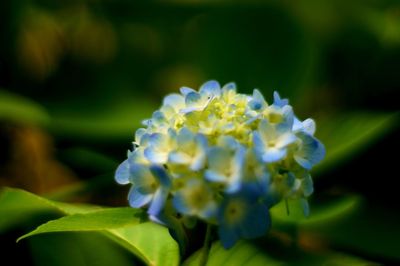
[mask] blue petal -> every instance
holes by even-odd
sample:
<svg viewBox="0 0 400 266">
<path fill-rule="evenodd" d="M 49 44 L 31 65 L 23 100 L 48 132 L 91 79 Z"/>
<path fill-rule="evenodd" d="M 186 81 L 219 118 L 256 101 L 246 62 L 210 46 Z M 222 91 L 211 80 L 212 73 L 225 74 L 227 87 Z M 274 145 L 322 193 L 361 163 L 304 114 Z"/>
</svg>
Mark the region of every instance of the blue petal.
<svg viewBox="0 0 400 266">
<path fill-rule="evenodd" d="M 245 162 L 246 150 L 243 146 L 240 145 L 237 150 L 233 159 L 233 172 L 229 181 L 229 184 L 226 190 L 226 192 L 230 193 L 234 193 L 238 191 L 241 188 L 243 176 L 243 167 Z"/>
<path fill-rule="evenodd" d="M 143 126 L 147 126 L 147 127 L 151 125 L 151 119 L 145 119 L 141 121 L 141 123 Z"/>
<path fill-rule="evenodd" d="M 147 133 L 147 130 L 143 128 L 140 128 L 136 130 L 135 135 L 135 142 L 139 143 L 140 145 L 142 137 Z"/>
<path fill-rule="evenodd" d="M 144 155 L 144 150 L 142 147 L 137 147 L 133 152 L 132 151 L 128 157 L 128 160 L 130 164 L 146 164 L 148 161 Z"/>
<path fill-rule="evenodd" d="M 171 179 L 164 167 L 159 165 L 151 165 L 150 168 L 150 170 L 153 175 L 159 182 L 162 187 L 166 188 L 170 188 L 171 186 Z"/>
<path fill-rule="evenodd" d="M 275 147 L 278 148 L 283 148 L 295 142 L 297 139 L 295 135 L 291 133 L 285 133 L 282 135 L 280 135 L 276 141 Z"/>
<path fill-rule="evenodd" d="M 235 181 L 229 182 L 229 184 L 225 190 L 226 193 L 230 194 L 238 192 L 241 188 L 242 185 L 241 180 L 242 179 L 237 178 Z"/>
<path fill-rule="evenodd" d="M 183 193 L 178 191 L 174 196 L 172 200 L 172 203 L 177 212 L 179 212 L 183 214 L 189 214 L 191 213 L 191 209 L 190 206 L 187 205 L 187 200 L 184 196 Z"/>
<path fill-rule="evenodd" d="M 238 144 L 238 142 L 231 136 L 220 136 L 217 141 L 217 145 L 224 148 L 229 148 L 227 149 L 233 150 L 237 148 Z"/>
<path fill-rule="evenodd" d="M 153 146 L 159 146 L 163 145 L 166 141 L 167 140 L 167 136 L 163 134 L 159 133 L 154 133 L 150 135 L 149 140 L 149 144 Z"/>
<path fill-rule="evenodd" d="M 209 219 L 215 217 L 217 210 L 217 204 L 216 206 L 215 202 L 211 202 L 199 213 L 199 217 L 206 219 Z"/>
<path fill-rule="evenodd" d="M 258 131 L 254 131 L 253 134 L 252 138 L 254 150 L 256 154 L 259 158 L 262 158 L 262 155 L 265 149 L 265 145 Z"/>
<path fill-rule="evenodd" d="M 167 135 L 165 135 L 165 141 L 174 140 L 176 139 L 177 135 L 177 133 L 175 129 L 171 128 L 169 128 L 167 132 Z"/>
<path fill-rule="evenodd" d="M 282 107 L 283 123 L 287 128 L 286 127 L 285 131 L 291 131 L 293 126 L 294 120 L 294 114 L 292 106 L 286 105 Z"/>
<path fill-rule="evenodd" d="M 129 182 L 129 177 L 130 175 L 129 170 L 129 166 L 128 159 L 127 159 L 119 165 L 116 171 L 115 175 L 115 179 L 117 183 L 122 184 L 128 184 Z"/>
<path fill-rule="evenodd" d="M 155 193 L 149 208 L 147 212 L 151 215 L 155 215 L 159 214 L 162 210 L 164 206 L 168 196 L 169 192 L 167 189 L 160 188 Z"/>
<path fill-rule="evenodd" d="M 153 123 L 158 124 L 165 122 L 166 122 L 165 115 L 160 111 L 154 111 L 152 115 L 152 119 Z"/>
<path fill-rule="evenodd" d="M 140 193 L 137 189 L 137 187 L 132 187 L 128 195 L 128 198 L 130 206 L 134 208 L 139 208 L 149 203 L 151 200 L 153 196 L 154 195 L 148 194 L 144 194 Z"/>
<path fill-rule="evenodd" d="M 185 96 L 190 93 L 193 92 L 197 92 L 191 88 L 187 87 L 181 87 L 180 90 L 181 93 Z"/>
<path fill-rule="evenodd" d="M 259 200 L 260 192 L 259 194 L 259 189 L 257 188 L 253 185 L 245 183 L 245 184 L 242 185 L 240 191 L 233 195 L 232 194 L 232 199 L 233 197 L 240 198 L 247 204 L 251 204 L 256 202 Z"/>
<path fill-rule="evenodd" d="M 181 109 L 180 112 L 182 114 L 188 114 L 192 112 L 198 111 L 202 111 L 204 108 L 200 106 L 191 106 L 193 107 L 189 107 Z"/>
<path fill-rule="evenodd" d="M 313 136 L 316 130 L 316 125 L 314 120 L 310 118 L 307 119 L 302 122 L 298 119 L 299 118 L 294 117 L 293 130 L 294 132 L 301 131 L 302 131 L 312 136 Z"/>
<path fill-rule="evenodd" d="M 136 186 L 146 186 L 150 184 L 154 181 L 154 179 L 147 166 L 138 164 L 131 164 L 130 167 L 130 181 Z"/>
<path fill-rule="evenodd" d="M 274 100 L 274 105 L 281 107 L 286 106 L 284 105 L 288 105 L 288 99 L 281 99 L 279 93 L 276 91 L 275 90 L 273 94 Z"/>
<path fill-rule="evenodd" d="M 282 159 L 286 156 L 287 151 L 288 150 L 284 149 L 269 148 L 265 150 L 262 156 L 262 160 L 266 163 L 270 163 L 278 161 Z"/>
<path fill-rule="evenodd" d="M 266 233 L 270 226 L 271 222 L 268 208 L 262 204 L 255 204 L 255 205 L 247 209 L 246 217 L 240 227 L 240 234 L 243 238 L 250 239 L 262 236 Z"/>
<path fill-rule="evenodd" d="M 222 89 L 223 90 L 228 90 L 226 91 L 231 90 L 237 91 L 236 90 L 236 84 L 234 82 L 230 82 L 230 83 L 225 84 Z"/>
<path fill-rule="evenodd" d="M 315 138 L 314 137 L 302 132 L 301 132 L 297 134 L 299 135 L 298 136 L 302 141 L 302 145 L 299 151 L 295 153 L 294 157 L 297 163 L 298 163 L 303 167 L 308 170 L 310 169 L 316 164 L 322 160 L 325 155 L 325 149 L 322 143 L 320 142 Z"/>
<path fill-rule="evenodd" d="M 270 208 L 277 204 L 279 201 L 280 203 L 281 198 L 277 193 L 270 191 L 269 191 L 264 195 L 263 199 L 263 203 Z"/>
<path fill-rule="evenodd" d="M 201 155 L 203 156 L 197 156 L 195 160 L 194 159 L 191 165 L 190 164 L 190 169 L 193 171 L 198 171 L 202 168 L 203 168 L 205 161 L 205 154 Z"/>
<path fill-rule="evenodd" d="M 257 200 L 261 197 L 265 195 L 267 193 L 268 183 L 264 182 L 265 179 L 261 179 L 260 177 L 260 180 L 249 182 L 247 182 L 241 185 L 240 189 L 243 189 L 244 186 L 248 187 L 248 190 L 253 191 L 251 195 L 251 197 L 254 197 L 256 201 Z"/>
<path fill-rule="evenodd" d="M 201 100 L 201 95 L 199 93 L 195 92 L 191 92 L 187 94 L 185 98 L 185 102 L 188 107 L 192 106 L 197 103 Z"/>
<path fill-rule="evenodd" d="M 163 164 L 167 162 L 168 158 L 168 153 L 162 152 L 161 152 L 154 147 L 155 146 L 150 146 L 145 149 L 144 152 L 145 157 L 152 163 L 157 164 Z"/>
<path fill-rule="evenodd" d="M 262 120 L 259 124 L 258 131 L 259 132 L 261 137 L 266 140 L 272 140 L 276 138 L 277 136 L 276 130 L 275 127 L 266 120 Z"/>
<path fill-rule="evenodd" d="M 164 226 L 169 227 L 169 224 L 166 223 L 166 217 L 162 212 L 157 215 L 149 215 L 149 219 L 154 222 L 160 224 Z"/>
<path fill-rule="evenodd" d="M 154 185 L 159 186 L 155 183 L 150 183 L 148 184 L 144 184 L 139 186 L 133 185 L 135 186 L 137 191 L 142 194 L 145 195 L 149 194 L 150 195 L 154 194 L 155 190 Z"/>
<path fill-rule="evenodd" d="M 287 174 L 285 182 L 287 187 L 291 188 L 295 185 L 296 181 L 296 179 L 295 175 L 291 172 L 287 173 Z"/>
<path fill-rule="evenodd" d="M 232 157 L 231 152 L 223 148 L 219 147 L 213 147 L 209 149 L 208 148 L 207 155 L 208 159 L 209 169 L 211 169 L 218 172 L 224 172 L 226 168 L 227 167 L 231 167 L 230 165 L 231 155 Z"/>
<path fill-rule="evenodd" d="M 200 146 L 206 148 L 208 144 L 208 140 L 207 140 L 206 136 L 205 136 L 202 134 L 197 134 L 196 136 L 196 140 Z"/>
<path fill-rule="evenodd" d="M 302 180 L 302 185 L 303 195 L 306 197 L 310 196 L 313 192 L 314 188 L 313 187 L 313 182 L 311 177 L 308 173 Z"/>
<path fill-rule="evenodd" d="M 198 171 L 199 170 L 204 166 L 206 159 L 206 151 L 208 146 L 207 139 L 204 135 L 200 134 L 197 134 L 196 137 L 196 141 L 197 151 L 195 157 L 194 156 L 191 166 L 190 164 L 190 169 L 194 171 Z"/>
<path fill-rule="evenodd" d="M 205 178 L 209 181 L 214 182 L 224 182 L 228 179 L 227 178 L 226 176 L 212 170 L 206 170 L 204 174 Z"/>
<path fill-rule="evenodd" d="M 221 127 L 221 131 L 224 132 L 231 132 L 235 130 L 235 124 L 232 122 L 227 122 L 226 124 Z"/>
<path fill-rule="evenodd" d="M 303 129 L 303 125 L 301 121 L 295 116 L 294 117 L 293 126 L 292 130 L 294 131 L 298 131 Z"/>
<path fill-rule="evenodd" d="M 176 107 L 183 106 L 185 102 L 184 97 L 181 95 L 177 94 L 173 93 L 175 94 L 170 94 L 165 97 L 163 101 L 163 105 L 169 105 L 173 107 Z"/>
<path fill-rule="evenodd" d="M 221 92 L 220 85 L 217 81 L 213 80 L 212 80 L 205 83 L 201 86 L 199 92 L 201 93 L 199 94 L 204 94 L 204 95 L 213 97 L 216 96 L 220 96 Z"/>
<path fill-rule="evenodd" d="M 252 100 L 248 103 L 249 105 L 249 107 L 253 110 L 260 110 L 262 108 L 262 104 L 260 102 L 253 100 Z"/>
<path fill-rule="evenodd" d="M 258 237 L 262 236 L 266 233 L 269 228 L 271 224 L 271 220 L 268 209 L 265 205 L 261 204 L 257 204 L 249 209 L 248 210 L 246 217 L 241 225 L 240 230 L 240 235 L 244 238 L 249 239 Z"/>
<path fill-rule="evenodd" d="M 141 134 L 140 139 L 139 146 L 144 146 L 148 145 L 149 139 L 150 141 L 150 136 L 152 136 L 148 133 L 146 133 L 142 135 Z"/>
<path fill-rule="evenodd" d="M 254 89 L 253 92 L 253 99 L 254 99 L 262 103 L 266 102 L 265 101 L 265 100 L 262 94 L 258 89 Z"/>
<path fill-rule="evenodd" d="M 191 162 L 192 158 L 188 155 L 186 153 L 180 152 L 171 152 L 168 157 L 168 162 L 170 162 L 176 164 L 187 164 Z"/>
<path fill-rule="evenodd" d="M 222 224 L 218 227 L 218 234 L 221 242 L 224 248 L 227 249 L 231 248 L 234 244 L 238 241 L 239 237 L 236 231 L 232 228 Z"/>
<path fill-rule="evenodd" d="M 195 137 L 194 133 L 191 132 L 187 127 L 183 127 L 179 132 L 177 136 L 177 141 L 179 146 L 191 144 L 193 141 Z"/>
<path fill-rule="evenodd" d="M 315 135 L 314 134 L 316 130 L 316 125 L 314 120 L 310 118 L 307 119 L 302 122 L 302 123 L 304 130 L 303 128 L 304 132 L 305 132 L 311 135 Z"/>
<path fill-rule="evenodd" d="M 265 100 L 263 96 L 259 90 L 255 89 L 253 91 L 253 96 L 249 103 L 248 103 L 250 108 L 254 110 L 259 110 L 263 108 L 266 104 Z"/>
</svg>

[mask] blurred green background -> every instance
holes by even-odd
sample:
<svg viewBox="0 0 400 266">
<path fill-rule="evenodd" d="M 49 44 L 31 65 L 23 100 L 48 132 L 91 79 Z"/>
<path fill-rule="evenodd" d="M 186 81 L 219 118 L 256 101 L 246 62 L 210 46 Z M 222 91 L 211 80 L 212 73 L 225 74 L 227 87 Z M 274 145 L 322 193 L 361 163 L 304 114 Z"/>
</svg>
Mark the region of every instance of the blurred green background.
<svg viewBox="0 0 400 266">
<path fill-rule="evenodd" d="M 172 1 L 85 0 L 62 1 L 38 0 L 8 0 L 0 2 L 0 186 L 17 187 L 55 200 L 92 203 L 113 206 L 125 206 L 127 189 L 114 184 L 113 171 L 131 146 L 135 129 L 158 107 L 163 96 L 185 86 L 196 88 L 209 79 L 215 79 L 222 83 L 235 81 L 241 93 L 251 93 L 254 88 L 259 88 L 270 103 L 274 89 L 290 101 L 300 119 L 311 117 L 317 121 L 317 136 L 326 144 L 327 158 L 314 171 L 315 193 L 311 200 L 311 223 L 285 217 L 277 211 L 275 218 L 284 220 L 286 228 L 273 228 L 273 233 L 279 241 L 294 243 L 302 249 L 324 253 L 329 250 L 361 258 L 360 266 L 373 262 L 385 264 L 400 264 L 400 221 L 397 194 L 399 136 L 400 42 L 400 1 L 389 0 L 219 1 L 180 0 Z M 15 244 L 16 238 L 38 225 L 37 220 L 46 221 L 43 217 L 21 219 L 15 226 L 3 226 L 8 217 L 0 217 L 0 231 L 2 250 L 5 258 L 12 258 L 15 264 L 60 265 L 59 261 L 49 262 L 50 252 L 45 247 L 63 241 L 63 254 L 77 241 L 91 245 L 97 236 L 68 234 L 63 238 L 59 235 Z M 119 250 L 121 260 L 129 255 Z M 353 264 L 344 259 L 339 265 Z M 89 254 L 87 247 L 82 253 Z M 296 234 L 291 234 L 294 225 Z"/>
</svg>

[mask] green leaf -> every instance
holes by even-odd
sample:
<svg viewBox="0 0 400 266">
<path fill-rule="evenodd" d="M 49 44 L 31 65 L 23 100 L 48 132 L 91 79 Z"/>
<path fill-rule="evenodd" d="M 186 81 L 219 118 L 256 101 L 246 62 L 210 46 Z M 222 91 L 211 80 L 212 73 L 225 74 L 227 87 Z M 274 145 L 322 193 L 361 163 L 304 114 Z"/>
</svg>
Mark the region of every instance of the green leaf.
<svg viewBox="0 0 400 266">
<path fill-rule="evenodd" d="M 25 238 L 38 234 L 54 232 L 81 231 L 98 231 L 118 228 L 138 224 L 145 218 L 142 210 L 125 207 L 123 208 L 112 208 L 99 210 L 86 213 L 82 213 L 74 214 L 60 218 L 56 220 L 53 220 L 41 225 L 34 230 L 18 239 L 17 242 Z"/>
<path fill-rule="evenodd" d="M 46 124 L 49 122 L 50 118 L 46 110 L 36 103 L 30 100 L 18 95 L 2 90 L 0 90 L 0 119 L 4 119 L 19 122 L 37 124 Z"/>
<path fill-rule="evenodd" d="M 311 213 L 309 217 L 305 217 L 299 201 L 297 200 L 288 200 L 289 215 L 288 216 L 285 202 L 281 202 L 270 209 L 271 216 L 274 223 L 285 223 L 301 225 L 305 225 L 322 224 L 338 219 L 340 219 L 357 210 L 361 202 L 361 198 L 357 196 L 344 196 L 339 199 L 337 199 L 332 202 L 326 204 L 312 205 Z"/>
<path fill-rule="evenodd" d="M 226 265 L 233 266 L 256 266 L 267 265 L 271 266 L 282 265 L 348 265 L 371 265 L 371 262 L 366 261 L 356 257 L 345 254 L 332 252 L 307 253 L 291 250 L 287 248 L 284 250 L 278 250 L 272 246 L 267 248 L 255 243 L 247 241 L 239 241 L 229 250 L 224 249 L 219 242 L 213 243 L 206 266 L 222 266 Z M 201 250 L 199 250 L 186 260 L 183 265 L 186 266 L 195 266 L 199 265 L 200 254 Z"/>
<path fill-rule="evenodd" d="M 100 153 L 87 148 L 79 147 L 68 149 L 60 153 L 62 161 L 67 163 L 70 166 L 77 167 L 80 169 L 84 169 L 96 173 L 92 178 L 66 185 L 45 195 L 49 199 L 61 201 L 68 200 L 77 196 L 82 193 L 86 194 L 90 192 L 90 194 L 109 187 L 115 185 L 114 176 L 115 171 L 119 163 L 112 158 Z"/>
<path fill-rule="evenodd" d="M 104 233 L 105 235 L 129 250 L 149 265 L 177 265 L 179 261 L 179 252 L 177 244 L 171 237 L 166 228 L 149 222 L 141 223 L 144 218 L 143 211 L 130 208 L 112 208 L 81 214 L 76 214 L 63 217 L 59 219 L 50 221 L 40 226 L 33 231 L 19 238 L 18 241 L 38 234 L 56 232 L 80 232 L 95 231 Z"/>
<path fill-rule="evenodd" d="M 284 263 L 269 256 L 258 247 L 246 241 L 240 241 L 235 244 L 231 249 L 227 250 L 223 248 L 219 241 L 213 244 L 210 251 L 207 263 L 207 266 L 240 265 L 254 266 L 261 265 L 267 265 L 271 266 L 280 265 L 284 265 Z M 185 261 L 183 265 L 186 266 L 199 265 L 200 256 L 202 251 L 203 250 L 199 250 Z"/>
<path fill-rule="evenodd" d="M 100 190 L 109 188 L 111 186 L 115 185 L 114 176 L 114 172 L 99 175 L 91 178 L 87 180 L 76 182 L 62 187 L 45 195 L 48 198 L 52 200 L 63 201 L 67 201 L 75 198 L 80 195 L 85 194 L 91 194 L 100 191 Z"/>
<path fill-rule="evenodd" d="M 395 126 L 397 125 L 398 117 L 398 113 L 392 114 L 366 113 L 355 113 L 338 116 L 339 117 L 326 117 L 324 120 L 318 121 L 318 127 L 317 136 L 324 144 L 326 148 L 326 157 L 313 170 L 313 172 L 319 174 L 320 172 L 327 171 L 340 163 L 344 162 L 364 149 L 370 144 L 388 132 Z"/>
<path fill-rule="evenodd" d="M 29 217 L 39 214 L 52 213 L 60 215 L 66 215 L 70 214 L 83 213 L 99 209 L 101 207 L 86 205 L 70 204 L 52 201 L 38 196 L 23 190 L 10 188 L 4 188 L 0 194 L 0 232 L 5 230 L 13 226 L 17 226 L 23 222 Z"/>
<path fill-rule="evenodd" d="M 77 148 L 72 148 L 64 150 L 61 154 L 63 158 L 69 165 L 73 165 L 75 167 L 83 167 L 86 169 L 92 169 L 102 173 L 109 171 L 114 172 L 118 166 L 119 162 L 105 155 L 95 151 L 86 148 L 80 147 L 75 147 Z"/>
<path fill-rule="evenodd" d="M 327 241 L 332 245 L 336 245 L 340 247 L 377 257 L 400 261 L 400 255 L 398 247 L 398 239 L 400 239 L 400 216 L 397 209 L 390 209 L 379 205 L 369 203 L 363 205 L 355 212 L 340 219 L 328 223 L 324 223 L 309 225 L 302 225 L 301 230 L 305 233 L 309 233 Z"/>
<path fill-rule="evenodd" d="M 159 225 L 148 222 L 141 223 L 143 218 L 140 210 L 135 210 L 131 208 L 115 208 L 101 209 L 98 207 L 77 206 L 48 200 L 27 192 L 17 189 L 5 189 L 0 196 L 0 225 L 10 226 L 14 221 L 25 220 L 30 216 L 51 212 L 61 215 L 67 215 L 67 216 L 48 222 L 40 226 L 35 230 L 22 237 L 21 239 L 26 237 L 44 233 L 57 232 L 99 232 L 115 242 L 129 250 L 149 265 L 179 265 L 179 249 L 177 244 L 169 234 L 168 229 Z"/>
<path fill-rule="evenodd" d="M 170 235 L 167 228 L 151 222 L 145 222 L 147 223 L 142 223 L 136 226 L 132 226 L 109 230 L 107 231 L 107 235 L 126 248 L 136 254 L 145 262 L 149 265 L 179 265 L 179 248 L 177 244 Z"/>
<path fill-rule="evenodd" d="M 92 141 L 96 140 L 125 139 L 131 135 L 133 139 L 134 131 L 135 129 L 141 126 L 141 121 L 151 116 L 152 112 L 157 108 L 146 100 L 139 100 L 132 97 L 131 99 L 116 103 L 115 106 L 109 106 L 95 113 L 91 113 L 79 111 L 71 112 L 68 108 L 68 112 L 61 113 L 60 111 L 52 113 L 54 118 L 50 126 L 50 130 L 55 134 L 64 137 L 70 137 Z"/>
<path fill-rule="evenodd" d="M 135 258 L 124 249 L 100 234 L 96 233 L 59 233 L 57 234 L 45 234 L 29 239 L 30 248 L 35 265 L 46 266 L 85 266 L 90 265 L 103 266 L 107 266 L 111 265 L 116 266 L 121 266 L 138 265 L 135 262 Z"/>
<path fill-rule="evenodd" d="M 40 226 L 31 232 L 19 238 L 18 241 L 39 234 L 55 232 L 83 232 L 92 231 L 103 232 L 110 238 L 131 251 L 149 265 L 176 265 L 179 261 L 177 246 L 170 236 L 167 229 L 149 222 L 141 223 L 144 218 L 142 210 L 133 209 L 128 208 L 113 208 L 100 210 L 87 213 L 83 213 L 66 216 L 59 219 L 50 221 Z"/>
</svg>

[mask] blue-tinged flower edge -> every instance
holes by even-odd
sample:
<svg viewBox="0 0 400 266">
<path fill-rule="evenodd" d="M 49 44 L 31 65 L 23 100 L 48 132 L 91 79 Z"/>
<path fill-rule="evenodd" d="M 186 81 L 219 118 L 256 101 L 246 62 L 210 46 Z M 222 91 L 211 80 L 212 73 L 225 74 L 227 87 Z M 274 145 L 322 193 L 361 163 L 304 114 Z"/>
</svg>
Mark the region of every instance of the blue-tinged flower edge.
<svg viewBox="0 0 400 266">
<path fill-rule="evenodd" d="M 197 219 L 217 227 L 220 240 L 225 248 L 230 248 L 240 239 L 252 239 L 264 235 L 270 227 L 269 209 L 278 202 L 288 199 L 298 199 L 304 207 L 304 214 L 308 214 L 307 198 L 313 193 L 313 183 L 309 172 L 313 166 L 322 160 L 325 154 L 325 147 L 314 135 L 316 127 L 314 120 L 309 118 L 303 121 L 296 117 L 287 99 L 281 99 L 278 93 L 274 92 L 272 104 L 268 104 L 259 90 L 255 89 L 251 95 L 237 93 L 235 83 L 228 83 L 221 88 L 219 82 L 211 80 L 203 84 L 198 91 L 187 87 L 182 87 L 179 94 L 175 93 L 166 96 L 160 109 L 154 112 L 151 118 L 143 121 L 144 128 L 136 130 L 132 151 L 128 151 L 128 158 L 116 169 L 115 180 L 120 184 L 132 184 L 128 197 L 130 205 L 135 208 L 145 208 L 151 220 L 173 228 L 178 220 L 186 226 L 193 226 L 193 221 Z"/>
</svg>

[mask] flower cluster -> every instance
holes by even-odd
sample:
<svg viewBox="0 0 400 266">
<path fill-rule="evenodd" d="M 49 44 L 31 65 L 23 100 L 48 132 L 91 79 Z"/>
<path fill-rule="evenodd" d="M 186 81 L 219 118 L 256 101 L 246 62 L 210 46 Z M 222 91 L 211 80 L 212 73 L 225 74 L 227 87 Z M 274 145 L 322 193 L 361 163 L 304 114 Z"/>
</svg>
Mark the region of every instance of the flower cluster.
<svg viewBox="0 0 400 266">
<path fill-rule="evenodd" d="M 165 97 L 159 110 L 155 111 L 150 119 L 143 121 L 145 128 L 140 128 L 136 132 L 132 151 L 128 151 L 128 158 L 118 167 L 115 177 L 119 184 L 132 184 L 128 197 L 130 205 L 136 208 L 145 207 L 151 219 L 168 225 L 168 216 L 178 215 L 189 227 L 190 221 L 198 219 L 218 226 L 218 233 L 224 247 L 229 248 L 240 238 L 254 238 L 265 234 L 270 224 L 269 208 L 278 202 L 290 198 L 299 199 L 303 204 L 305 213 L 308 213 L 307 197 L 313 192 L 313 185 L 309 170 L 324 157 L 325 151 L 324 146 L 313 135 L 315 131 L 315 123 L 311 118 L 301 121 L 295 116 L 287 99 L 281 99 L 278 93 L 274 92 L 274 100 L 272 104 L 268 104 L 259 90 L 255 89 L 252 95 L 238 94 L 234 83 L 227 84 L 221 88 L 217 81 L 208 81 L 197 91 L 187 87 L 182 87 L 179 94 L 171 94 Z"/>
</svg>

